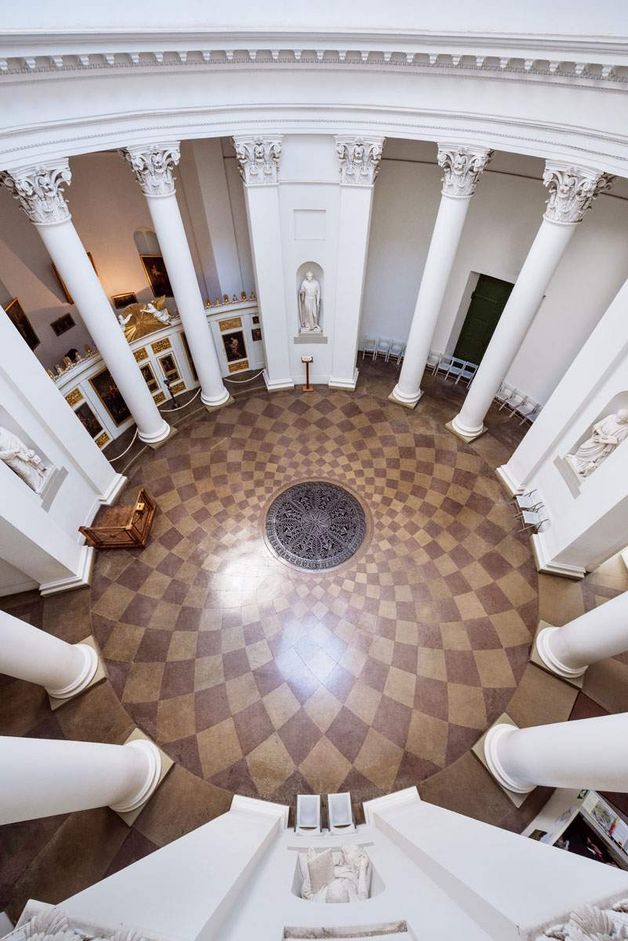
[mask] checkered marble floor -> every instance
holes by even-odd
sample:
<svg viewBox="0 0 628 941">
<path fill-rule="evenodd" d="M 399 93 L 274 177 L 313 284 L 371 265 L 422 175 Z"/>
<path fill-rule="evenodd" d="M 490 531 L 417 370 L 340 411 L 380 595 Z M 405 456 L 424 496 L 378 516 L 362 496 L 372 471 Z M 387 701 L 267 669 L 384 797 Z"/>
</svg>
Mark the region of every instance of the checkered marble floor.
<svg viewBox="0 0 628 941">
<path fill-rule="evenodd" d="M 145 458 L 130 474 L 130 487 L 143 484 L 160 505 L 150 544 L 141 552 L 112 551 L 99 554 L 92 592 L 92 625 L 117 694 L 135 722 L 188 770 L 229 791 L 290 803 L 298 792 L 352 791 L 355 802 L 415 784 L 459 758 L 505 708 L 523 672 L 537 619 L 537 578 L 526 541 L 517 536 L 511 510 L 490 467 L 478 452 L 445 431 L 441 404 L 426 395 L 414 413 L 387 402 L 390 380 L 367 383 L 367 392 L 259 393 L 188 424 L 163 448 Z M 369 516 L 369 533 L 356 556 L 335 572 L 299 573 L 271 555 L 263 536 L 266 507 L 282 489 L 304 478 L 336 481 L 359 497 Z"/>
</svg>

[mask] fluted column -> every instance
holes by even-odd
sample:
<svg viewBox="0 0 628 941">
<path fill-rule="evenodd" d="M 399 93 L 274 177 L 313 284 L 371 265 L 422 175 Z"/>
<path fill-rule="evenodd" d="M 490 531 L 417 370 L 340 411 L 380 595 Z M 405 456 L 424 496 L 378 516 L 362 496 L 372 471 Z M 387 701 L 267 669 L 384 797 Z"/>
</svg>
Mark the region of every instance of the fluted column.
<svg viewBox="0 0 628 941">
<path fill-rule="evenodd" d="M 77 308 L 101 355 L 120 391 L 137 425 L 140 439 L 151 446 L 157 446 L 168 438 L 172 431 L 159 412 L 122 331 L 111 306 L 74 227 L 69 209 L 63 194 L 63 188 L 71 182 L 71 174 L 68 160 L 59 160 L 0 173 L 0 178 L 17 200 L 21 208 L 36 227 L 53 261 L 73 298 Z"/>
<path fill-rule="evenodd" d="M 118 745 L 74 741 L 8 737 L 2 736 L 0 740 L 0 825 L 105 806 L 122 813 L 133 811 L 145 803 L 158 785 L 161 772 L 160 750 L 151 742 L 141 739 Z"/>
<path fill-rule="evenodd" d="M 624 746 L 628 732 L 628 712 L 612 715 L 519 729 L 505 723 L 498 723 L 489 730 L 484 741 L 485 758 L 490 771 L 502 786 L 516 793 L 528 793 L 537 786 L 569 788 L 586 788 L 603 791 L 628 792 L 628 751 Z"/>
<path fill-rule="evenodd" d="M 155 232 L 163 257 L 201 388 L 201 400 L 207 407 L 214 408 L 228 403 L 231 398 L 223 383 L 220 366 L 210 330 L 175 192 L 174 169 L 180 158 L 179 142 L 126 148 L 123 154 L 133 171 L 146 197 Z"/>
<path fill-rule="evenodd" d="M 582 676 L 591 664 L 615 656 L 628 650 L 628 592 L 625 592 L 584 614 L 561 627 L 548 626 L 542 629 L 536 637 L 536 650 L 545 665 L 553 672 L 567 679 L 572 679 Z"/>
<path fill-rule="evenodd" d="M 70 699 L 88 687 L 98 668 L 99 662 L 96 650 L 87 644 L 80 643 L 72 645 L 4 611 L 0 611 L 0 673 L 43 686 L 51 697 L 58 699 Z"/>
<path fill-rule="evenodd" d="M 599 170 L 577 167 L 564 163 L 547 161 L 543 181 L 550 193 L 542 223 L 527 256 L 460 411 L 448 426 L 456 434 L 466 440 L 473 440 L 485 431 L 484 419 L 506 373 L 515 357 L 534 318 L 553 275 L 577 227 L 599 193 L 609 189 L 612 178 Z"/>
<path fill-rule="evenodd" d="M 356 364 L 358 339 L 369 238 L 374 185 L 379 168 L 384 140 L 380 137 L 356 137 L 336 136 L 336 147 L 340 176 L 340 197 L 338 231 L 338 268 L 336 284 L 335 315 L 331 372 L 329 387 L 355 390 L 358 374 Z"/>
<path fill-rule="evenodd" d="M 283 138 L 279 134 L 267 137 L 242 136 L 233 138 L 239 169 L 243 182 L 257 294 L 262 324 L 262 332 L 266 364 L 264 372 L 264 379 L 269 392 L 294 388 L 291 372 L 289 342 L 293 341 L 288 322 L 285 291 L 285 276 L 283 268 L 282 240 L 279 197 L 279 171 Z"/>
<path fill-rule="evenodd" d="M 390 396 L 391 400 L 413 409 L 423 394 L 420 386 L 430 351 L 433 336 L 457 252 L 469 206 L 481 174 L 491 158 L 493 152 L 484 148 L 441 143 L 438 149 L 438 164 L 443 169 L 441 200 L 423 273 L 409 334 L 405 356 L 398 382 Z"/>
</svg>

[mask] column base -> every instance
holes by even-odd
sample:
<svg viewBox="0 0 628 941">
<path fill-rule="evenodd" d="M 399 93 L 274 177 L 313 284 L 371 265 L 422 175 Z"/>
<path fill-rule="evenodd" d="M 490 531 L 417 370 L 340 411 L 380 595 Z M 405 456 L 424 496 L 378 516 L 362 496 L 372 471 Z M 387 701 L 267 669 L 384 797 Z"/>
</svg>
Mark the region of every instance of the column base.
<svg viewBox="0 0 628 941">
<path fill-rule="evenodd" d="M 99 501 L 102 505 L 110 506 L 115 504 L 127 481 L 127 478 L 121 474 L 116 474 L 111 483 L 104 493 L 100 496 Z"/>
<path fill-rule="evenodd" d="M 140 432 L 138 432 L 138 437 L 143 443 L 156 450 L 165 444 L 176 433 L 176 429 L 163 420 L 159 431 L 149 435 L 144 435 Z"/>
<path fill-rule="evenodd" d="M 409 409 L 414 409 L 423 395 L 423 391 L 419 388 L 417 393 L 409 396 L 401 392 L 398 383 L 387 398 L 393 402 Z"/>
<path fill-rule="evenodd" d="M 573 565 L 566 563 L 558 563 L 551 560 L 547 557 L 542 540 L 542 534 L 535 534 L 531 536 L 531 543 L 535 564 L 537 571 L 541 573 L 555 575 L 576 580 L 581 580 L 587 573 L 584 567 Z"/>
<path fill-rule="evenodd" d="M 536 637 L 531 656 L 531 660 L 549 672 L 579 688 L 582 686 L 583 678 L 587 668 L 571 669 L 560 661 L 554 654 L 551 648 L 550 641 L 551 636 L 561 628 L 541 622 Z"/>
<path fill-rule="evenodd" d="M 508 722 L 502 722 L 498 722 L 489 729 L 484 740 L 484 752 L 488 769 L 501 787 L 507 791 L 520 795 L 527 795 L 535 789 L 535 785 L 523 785 L 506 772 L 499 758 L 498 751 L 500 742 L 505 737 L 512 734 L 516 726 Z"/>
<path fill-rule="evenodd" d="M 525 488 L 518 483 L 511 475 L 508 469 L 508 464 L 497 467 L 496 472 L 496 476 L 509 496 L 513 497 L 525 493 Z"/>
<path fill-rule="evenodd" d="M 272 392 L 288 390 L 292 390 L 295 388 L 295 384 L 292 378 L 290 377 L 284 379 L 272 380 L 269 376 L 266 369 L 263 372 L 263 377 L 267 391 Z"/>
<path fill-rule="evenodd" d="M 85 641 L 72 645 L 83 655 L 83 667 L 80 674 L 75 681 L 63 688 L 57 689 L 46 688 L 53 709 L 79 695 L 94 684 L 98 671 L 102 679 L 105 675 L 97 651 L 90 641 L 86 642 Z"/>
<path fill-rule="evenodd" d="M 137 793 L 123 803 L 111 805 L 111 809 L 118 813 L 129 826 L 133 824 L 172 767 L 174 763 L 162 750 L 138 729 L 135 729 L 125 741 L 122 746 L 140 750 L 147 757 L 147 775 Z"/>
<path fill-rule="evenodd" d="M 357 367 L 354 371 L 353 378 L 349 379 L 336 378 L 330 377 L 328 384 L 329 388 L 342 390 L 355 391 L 359 374 Z"/>
<path fill-rule="evenodd" d="M 213 411 L 219 408 L 232 404 L 234 399 L 226 388 L 224 391 L 224 395 L 216 398 L 205 397 L 201 391 L 200 400 L 204 407 L 209 411 Z"/>
<path fill-rule="evenodd" d="M 46 583 L 42 583 L 39 587 L 40 594 L 44 597 L 58 593 L 81 588 L 88 587 L 91 583 L 96 549 L 84 545 L 81 550 L 81 556 L 79 570 L 76 574 L 70 575 L 65 578 L 54 580 Z"/>
<path fill-rule="evenodd" d="M 457 437 L 467 443 L 469 443 L 477 439 L 487 431 L 486 427 L 483 424 L 480 430 L 466 429 L 461 428 L 456 421 L 458 415 L 451 421 L 445 424 L 445 428 Z"/>
</svg>

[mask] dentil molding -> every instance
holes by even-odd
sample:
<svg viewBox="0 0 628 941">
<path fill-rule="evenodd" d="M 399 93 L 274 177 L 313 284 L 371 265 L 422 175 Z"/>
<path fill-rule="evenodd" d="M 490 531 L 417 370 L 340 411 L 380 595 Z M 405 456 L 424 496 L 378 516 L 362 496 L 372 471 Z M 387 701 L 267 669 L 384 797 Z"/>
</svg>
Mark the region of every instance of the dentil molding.
<svg viewBox="0 0 628 941">
<path fill-rule="evenodd" d="M 542 181 L 550 193 L 544 217 L 549 222 L 561 224 L 575 224 L 581 222 L 586 212 L 590 209 L 595 198 L 601 193 L 609 190 L 614 177 L 599 170 L 583 168 L 559 162 L 546 162 Z"/>
<path fill-rule="evenodd" d="M 0 172 L 0 182 L 4 184 L 18 202 L 20 207 L 34 224 L 41 226 L 56 224 L 69 220 L 71 216 L 69 208 L 63 194 L 63 187 L 71 183 L 71 173 L 68 160 L 61 160 L 16 170 Z"/>
<path fill-rule="evenodd" d="M 453 145 L 439 144 L 437 156 L 437 162 L 443 171 L 442 184 L 442 191 L 443 195 L 456 198 L 470 198 L 474 193 L 481 174 L 491 160 L 493 154 L 492 150 L 461 145 Z"/>
<path fill-rule="evenodd" d="M 234 137 L 233 140 L 240 173 L 245 184 L 251 185 L 277 184 L 279 177 L 279 164 L 281 153 L 281 137 L 265 138 Z"/>
<path fill-rule="evenodd" d="M 372 186 L 378 173 L 381 158 L 384 139 L 379 138 L 346 137 L 336 136 L 336 151 L 340 166 L 340 179 L 342 184 Z"/>
<path fill-rule="evenodd" d="M 145 195 L 151 197 L 160 197 L 174 195 L 175 189 L 174 170 L 180 159 L 180 147 L 179 142 L 127 148 L 121 152 L 133 171 Z"/>
</svg>

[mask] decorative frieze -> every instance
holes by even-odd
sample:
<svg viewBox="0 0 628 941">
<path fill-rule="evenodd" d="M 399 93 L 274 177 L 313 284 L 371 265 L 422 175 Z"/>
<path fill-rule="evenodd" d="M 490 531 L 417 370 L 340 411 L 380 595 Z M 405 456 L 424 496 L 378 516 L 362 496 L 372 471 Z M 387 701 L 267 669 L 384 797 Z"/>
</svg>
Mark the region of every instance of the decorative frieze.
<svg viewBox="0 0 628 941">
<path fill-rule="evenodd" d="M 146 348 L 141 348 L 134 351 L 134 357 L 137 362 L 142 362 L 148 358 L 148 353 Z"/>
<path fill-rule="evenodd" d="M 279 165 L 281 153 L 281 137 L 265 138 L 244 138 L 234 137 L 233 139 L 241 176 L 246 185 L 273 184 L 278 183 Z"/>
<path fill-rule="evenodd" d="M 242 326 L 242 321 L 240 317 L 230 318 L 220 321 L 219 322 L 219 328 L 221 332 L 234 329 L 241 328 Z"/>
<path fill-rule="evenodd" d="M 575 224 L 581 222 L 586 212 L 590 209 L 595 198 L 601 193 L 609 190 L 614 177 L 599 170 L 578 167 L 560 162 L 546 162 L 543 182 L 550 193 L 544 217 L 548 221 L 560 224 Z"/>
<path fill-rule="evenodd" d="M 83 399 L 83 395 L 79 388 L 75 388 L 65 395 L 66 400 L 71 407 L 77 404 Z"/>
<path fill-rule="evenodd" d="M 63 194 L 63 187 L 71 182 L 71 173 L 68 160 L 62 160 L 16 170 L 0 172 L 0 181 L 7 187 L 22 209 L 33 223 L 40 226 L 62 223 L 71 218 L 70 211 Z"/>
<path fill-rule="evenodd" d="M 163 351 L 171 348 L 171 344 L 170 339 L 165 338 L 151 344 L 151 347 L 154 353 L 159 353 Z"/>
<path fill-rule="evenodd" d="M 437 161 L 443 171 L 442 184 L 442 194 L 449 197 L 460 198 L 470 198 L 474 193 L 481 174 L 492 158 L 493 151 L 485 148 L 441 144 L 438 148 Z"/>
<path fill-rule="evenodd" d="M 342 184 L 348 184 L 372 186 L 378 173 L 384 140 L 383 138 L 370 138 L 342 137 L 336 136 L 336 151 L 340 166 L 340 179 Z"/>
<path fill-rule="evenodd" d="M 169 196 L 174 194 L 175 190 L 174 169 L 180 161 L 180 147 L 178 142 L 128 148 L 122 152 L 124 157 L 133 171 L 145 195 L 150 197 Z"/>
</svg>

